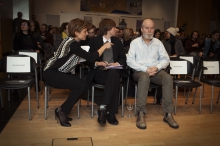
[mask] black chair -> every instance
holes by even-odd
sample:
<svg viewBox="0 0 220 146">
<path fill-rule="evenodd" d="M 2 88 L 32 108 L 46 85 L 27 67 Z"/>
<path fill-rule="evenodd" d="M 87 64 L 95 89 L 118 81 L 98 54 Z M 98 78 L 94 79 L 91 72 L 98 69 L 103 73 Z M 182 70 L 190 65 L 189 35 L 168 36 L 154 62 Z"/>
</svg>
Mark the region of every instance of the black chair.
<svg viewBox="0 0 220 146">
<path fill-rule="evenodd" d="M 171 58 L 170 63 L 170 74 L 173 75 L 189 75 L 192 77 L 190 78 L 173 78 L 173 80 L 174 86 L 176 90 L 175 91 L 175 107 L 174 114 L 176 114 L 177 101 L 178 93 L 178 87 L 185 88 L 189 90 L 188 95 L 186 99 L 185 104 L 187 104 L 190 91 L 192 88 L 196 88 L 200 87 L 200 108 L 201 106 L 202 87 L 202 84 L 199 83 L 199 80 L 198 82 L 194 80 L 194 76 L 195 70 L 197 67 L 198 66 L 194 66 L 190 61 L 182 59 L 176 58 Z M 195 99 L 196 93 L 196 92 L 195 92 L 194 97 L 193 104 Z M 201 113 L 201 110 L 199 110 L 199 113 Z M 201 69 L 200 71 L 200 76 L 201 74 Z"/>
<path fill-rule="evenodd" d="M 95 95 L 94 91 L 95 93 L 95 88 L 104 89 L 105 87 L 105 85 L 100 84 L 93 82 L 92 85 L 92 102 L 91 115 L 92 119 L 94 115 L 94 93 Z M 120 91 L 121 93 L 121 100 L 122 106 L 121 104 L 122 108 L 122 112 L 121 115 L 123 118 L 124 114 L 124 88 L 123 83 L 120 83 L 119 98 L 120 96 Z M 88 97 L 87 101 L 88 101 L 89 101 L 89 91 L 88 93 Z M 87 106 L 89 106 L 88 103 L 89 102 L 87 102 Z M 120 97 L 119 99 L 119 104 L 120 102 Z"/>
<path fill-rule="evenodd" d="M 212 86 L 211 95 L 211 100 L 210 115 L 212 112 L 213 105 L 214 91 L 214 87 L 220 87 L 220 79 L 217 79 L 217 75 L 219 75 L 219 65 L 220 65 L 219 61 L 205 60 L 202 61 L 203 68 L 204 72 L 203 70 L 203 75 L 214 75 L 216 76 L 212 79 L 206 78 L 201 78 L 200 80 L 204 85 L 204 83 L 209 85 Z M 220 97 L 220 93 L 219 93 L 216 103 L 218 103 Z M 204 94 L 204 89 L 203 91 L 203 96 Z"/>
<path fill-rule="evenodd" d="M 131 68 L 128 68 L 128 73 L 129 77 L 127 78 L 127 85 L 126 94 L 125 105 L 127 105 L 127 99 L 128 89 L 129 83 L 133 84 L 135 87 L 135 96 L 134 111 L 134 115 L 136 112 L 136 104 L 137 96 L 138 82 L 133 80 L 133 77 L 130 78 L 132 79 L 129 78 L 131 75 Z M 157 90 L 159 87 L 163 87 L 161 85 L 155 84 L 151 82 L 149 86 L 149 90 L 153 89 L 157 89 L 155 90 L 154 101 L 153 103 L 155 106 L 156 102 Z M 161 100 L 162 102 L 162 99 Z"/>
<path fill-rule="evenodd" d="M 0 89 L 5 89 L 11 90 L 16 89 L 22 89 L 27 88 L 28 94 L 28 103 L 29 115 L 29 119 L 30 121 L 32 117 L 31 114 L 30 93 L 30 89 L 34 84 L 35 82 L 36 86 L 36 89 L 38 89 L 37 81 L 37 75 L 36 64 L 35 60 L 31 57 L 24 55 L 12 55 L 2 58 L 0 61 L 0 72 L 3 72 L 7 74 L 14 75 L 19 75 L 19 77 L 15 78 L 1 78 L 0 81 Z M 1 94 L 1 90 L 0 91 L 0 96 L 2 108 L 4 107 L 3 104 L 3 99 Z M 36 92 L 37 103 L 37 107 L 39 107 L 38 92 Z M 28 78 L 27 77 L 27 76 L 32 76 Z M 23 62 L 20 61 L 22 60 Z"/>
</svg>

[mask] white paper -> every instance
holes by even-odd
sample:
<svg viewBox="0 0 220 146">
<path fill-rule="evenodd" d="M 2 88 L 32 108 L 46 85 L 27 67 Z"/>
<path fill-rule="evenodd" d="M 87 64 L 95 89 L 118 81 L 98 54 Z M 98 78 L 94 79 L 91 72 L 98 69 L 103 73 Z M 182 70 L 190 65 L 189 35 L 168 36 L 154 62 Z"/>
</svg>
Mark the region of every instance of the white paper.
<svg viewBox="0 0 220 146">
<path fill-rule="evenodd" d="M 193 65 L 193 56 L 179 56 L 179 58 L 184 59 L 190 61 Z"/>
<path fill-rule="evenodd" d="M 117 66 L 107 66 L 105 67 L 106 71 L 108 69 L 123 69 L 123 65 L 119 65 Z"/>
<path fill-rule="evenodd" d="M 207 69 L 206 71 L 205 69 L 203 73 L 206 74 L 219 74 L 219 61 L 203 61 L 203 66 L 208 68 Z"/>
<path fill-rule="evenodd" d="M 90 46 L 81 46 L 82 49 L 88 52 L 90 48 Z M 85 62 L 86 60 L 85 59 L 80 57 L 79 62 Z"/>
<path fill-rule="evenodd" d="M 14 57 L 8 56 L 7 59 L 7 72 L 12 73 L 26 72 L 30 72 L 30 57 Z"/>
<path fill-rule="evenodd" d="M 36 64 L 37 62 L 37 52 L 19 52 L 20 55 L 25 55 L 30 56 L 35 59 Z"/>
<path fill-rule="evenodd" d="M 170 73 L 171 74 L 175 74 L 173 75 L 180 74 L 187 74 L 187 61 L 172 61 L 171 59 L 170 64 L 170 68 L 171 66 Z"/>
</svg>

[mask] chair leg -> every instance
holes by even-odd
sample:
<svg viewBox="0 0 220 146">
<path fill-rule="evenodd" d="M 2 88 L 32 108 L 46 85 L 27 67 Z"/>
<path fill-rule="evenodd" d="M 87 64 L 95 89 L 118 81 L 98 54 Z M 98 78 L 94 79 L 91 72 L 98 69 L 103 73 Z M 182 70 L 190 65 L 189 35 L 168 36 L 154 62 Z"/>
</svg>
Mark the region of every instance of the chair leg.
<svg viewBox="0 0 220 146">
<path fill-rule="evenodd" d="M 178 86 L 176 86 L 176 87 L 175 100 L 176 100 L 175 103 L 175 108 L 174 113 L 176 116 L 176 111 L 177 103 L 178 91 Z"/>
<path fill-rule="evenodd" d="M 126 89 L 125 102 L 125 107 L 127 104 L 127 100 L 128 92 L 129 82 L 129 78 L 128 76 L 127 82 Z"/>
<path fill-rule="evenodd" d="M 210 114 L 212 114 L 213 103 L 214 91 L 214 86 L 212 86 L 211 101 L 211 103 Z"/>
<path fill-rule="evenodd" d="M 124 88 L 123 85 L 121 91 L 122 89 L 122 99 L 121 97 L 122 101 L 121 100 L 122 104 L 122 106 L 121 104 L 122 108 L 122 117 L 124 117 Z"/>
<path fill-rule="evenodd" d="M 199 106 L 200 104 L 199 109 L 199 114 L 201 114 L 202 100 L 202 96 L 204 93 L 203 94 L 204 91 L 202 86 L 203 86 L 203 83 L 202 85 L 200 88 L 200 95 Z"/>
<path fill-rule="evenodd" d="M 89 91 L 88 89 L 87 101 L 87 107 L 89 107 Z"/>
<path fill-rule="evenodd" d="M 94 86 L 92 86 L 92 107 L 91 114 L 91 118 L 93 118 L 94 114 Z"/>
<path fill-rule="evenodd" d="M 1 90 L 0 88 L 0 98 L 2 110 L 4 108 L 3 104 L 3 100 Z"/>
<path fill-rule="evenodd" d="M 135 105 L 134 111 L 134 115 L 136 115 L 136 106 L 137 94 L 137 86 L 135 86 L 135 102 L 134 107 Z"/>
<path fill-rule="evenodd" d="M 220 97 L 220 92 L 219 92 L 217 101 L 215 102 L 218 104 Z"/>
<path fill-rule="evenodd" d="M 195 102 L 196 95 L 197 91 L 198 88 L 195 89 L 193 100 L 192 103 L 193 105 Z"/>
<path fill-rule="evenodd" d="M 81 103 L 81 99 L 79 99 L 77 103 L 77 114 L 78 120 L 80 117 L 80 109 Z"/>
<path fill-rule="evenodd" d="M 30 87 L 28 87 L 28 104 L 29 116 L 29 120 L 31 120 L 32 119 L 31 114 L 31 107 L 30 94 Z"/>
<path fill-rule="evenodd" d="M 188 102 L 188 100 L 191 88 L 189 88 L 187 97 L 186 98 L 185 104 L 189 103 Z"/>
<path fill-rule="evenodd" d="M 155 106 L 156 102 L 157 90 L 157 89 L 156 87 L 154 99 L 153 105 L 154 104 Z"/>
<path fill-rule="evenodd" d="M 8 89 L 8 101 L 10 101 L 10 91 L 12 90 Z"/>
<path fill-rule="evenodd" d="M 44 109 L 45 107 L 44 113 L 44 117 L 46 121 L 47 118 L 47 112 L 48 102 L 48 98 L 47 100 L 48 96 L 48 89 L 46 85 L 45 86 L 45 106 Z"/>
<path fill-rule="evenodd" d="M 35 77 L 35 81 L 36 89 L 36 96 L 37 106 L 39 109 L 39 102 L 38 89 L 38 81 L 37 77 Z"/>
</svg>

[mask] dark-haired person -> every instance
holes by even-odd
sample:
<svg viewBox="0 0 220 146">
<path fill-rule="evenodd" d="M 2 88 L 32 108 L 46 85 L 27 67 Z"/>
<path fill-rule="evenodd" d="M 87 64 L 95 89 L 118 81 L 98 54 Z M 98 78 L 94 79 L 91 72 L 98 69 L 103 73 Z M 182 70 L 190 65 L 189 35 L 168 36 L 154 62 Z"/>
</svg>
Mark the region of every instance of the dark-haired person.
<svg viewBox="0 0 220 146">
<path fill-rule="evenodd" d="M 52 47 L 54 42 L 53 35 L 47 31 L 47 25 L 46 24 L 42 24 L 40 30 L 41 28 L 40 33 L 42 38 L 44 42 L 44 43 L 48 43 L 52 45 Z"/>
<path fill-rule="evenodd" d="M 31 34 L 35 39 L 37 42 L 38 47 L 43 49 L 44 47 L 44 43 L 38 30 L 37 29 L 34 21 L 30 21 L 30 28 Z"/>
<path fill-rule="evenodd" d="M 161 33 L 160 29 L 155 29 L 153 37 L 157 38 L 157 39 L 161 40 Z"/>
<path fill-rule="evenodd" d="M 84 40 L 80 42 L 81 46 L 87 46 L 91 38 L 95 37 L 96 31 L 95 33 L 96 28 L 93 24 L 89 23 L 88 22 L 87 27 L 88 35 L 86 39 L 87 40 Z"/>
<path fill-rule="evenodd" d="M 56 37 L 54 44 L 54 50 L 56 51 L 63 40 L 64 39 L 68 37 L 69 36 L 68 29 L 69 22 L 64 22 L 63 24 L 62 22 L 59 32 L 58 36 L 57 34 Z"/>
<path fill-rule="evenodd" d="M 201 53 L 200 51 L 199 56 L 204 58 L 205 59 L 219 59 L 219 53 L 220 43 L 218 39 L 219 39 L 219 36 L 220 34 L 218 30 L 214 30 L 212 33 L 211 38 L 206 38 L 202 45 L 202 49 L 204 47 L 203 53 L 202 51 Z"/>
<path fill-rule="evenodd" d="M 110 42 L 114 44 L 111 49 L 105 50 L 105 52 L 95 61 L 93 61 L 89 63 L 90 67 L 90 71 L 88 73 L 87 77 L 87 81 L 89 84 L 93 81 L 97 82 L 97 83 L 105 85 L 103 96 L 100 107 L 98 111 L 98 122 L 102 125 L 106 124 L 106 120 L 111 124 L 115 125 L 119 124 L 115 116 L 118 112 L 118 97 L 120 81 L 120 77 L 122 72 L 122 70 L 118 69 L 102 70 L 108 65 L 114 66 L 123 65 L 124 68 L 126 64 L 126 57 L 124 51 L 123 46 L 120 40 L 116 37 L 114 37 L 116 33 L 116 24 L 113 20 L 109 19 L 104 19 L 99 23 L 99 27 L 100 35 L 96 37 L 91 39 L 89 43 L 90 48 L 89 52 L 96 52 L 101 46 L 107 42 Z"/>
<path fill-rule="evenodd" d="M 55 53 L 53 57 L 49 59 L 44 69 L 43 76 L 46 83 L 51 86 L 62 89 L 70 89 L 71 91 L 66 101 L 59 107 L 55 109 L 55 115 L 59 120 L 62 126 L 70 127 L 72 125 L 68 121 L 73 119 L 66 117 L 71 111 L 72 108 L 78 100 L 83 93 L 83 92 L 88 90 L 88 84 L 79 78 L 69 73 L 74 70 L 77 64 L 80 56 L 81 57 L 89 61 L 93 61 L 99 58 L 105 50 L 106 48 L 110 48 L 112 44 L 110 42 L 103 45 L 96 51 L 92 53 L 89 53 L 81 49 L 80 44 L 79 45 L 80 40 L 85 40 L 87 35 L 88 35 L 87 30 L 86 22 L 80 19 L 74 19 L 70 21 L 68 27 L 69 37 L 63 40 L 63 41 L 58 49 Z"/>
<path fill-rule="evenodd" d="M 37 42 L 35 38 L 31 33 L 30 28 L 30 22 L 26 20 L 22 20 L 20 26 L 20 32 L 18 32 L 15 34 L 13 47 L 14 51 L 25 50 L 27 50 L 39 52 L 42 54 L 44 53 L 42 48 L 38 46 Z"/>
<path fill-rule="evenodd" d="M 199 35 L 198 31 L 193 31 L 190 36 L 190 37 L 186 42 L 185 47 L 185 51 L 189 54 L 195 57 L 198 62 L 200 59 L 199 52 L 201 52 L 201 45 L 199 39 Z"/>
<path fill-rule="evenodd" d="M 13 33 L 19 32 L 20 30 L 20 23 L 21 23 L 23 19 L 22 18 L 22 14 L 23 16 L 22 12 L 18 12 L 17 14 L 17 18 L 13 19 L 12 24 L 13 28 L 11 29 L 13 29 Z"/>
</svg>

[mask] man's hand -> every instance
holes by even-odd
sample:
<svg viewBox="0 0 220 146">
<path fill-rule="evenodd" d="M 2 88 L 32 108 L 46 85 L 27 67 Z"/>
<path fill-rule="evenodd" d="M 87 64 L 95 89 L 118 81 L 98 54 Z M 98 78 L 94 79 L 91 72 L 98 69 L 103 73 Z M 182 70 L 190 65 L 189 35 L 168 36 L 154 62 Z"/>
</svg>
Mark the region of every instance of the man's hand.
<svg viewBox="0 0 220 146">
<path fill-rule="evenodd" d="M 155 67 L 151 67 L 146 70 L 146 72 L 150 75 L 148 76 L 153 76 L 157 73 L 158 69 L 158 68 L 154 66 Z"/>
<path fill-rule="evenodd" d="M 214 53 L 210 53 L 210 57 L 213 57 L 214 55 Z"/>
<path fill-rule="evenodd" d="M 204 53 L 203 55 L 203 52 L 200 52 L 199 55 L 201 57 L 203 57 Z"/>
<path fill-rule="evenodd" d="M 198 47 L 199 46 L 198 43 L 196 43 L 191 46 L 193 47 Z"/>
</svg>

